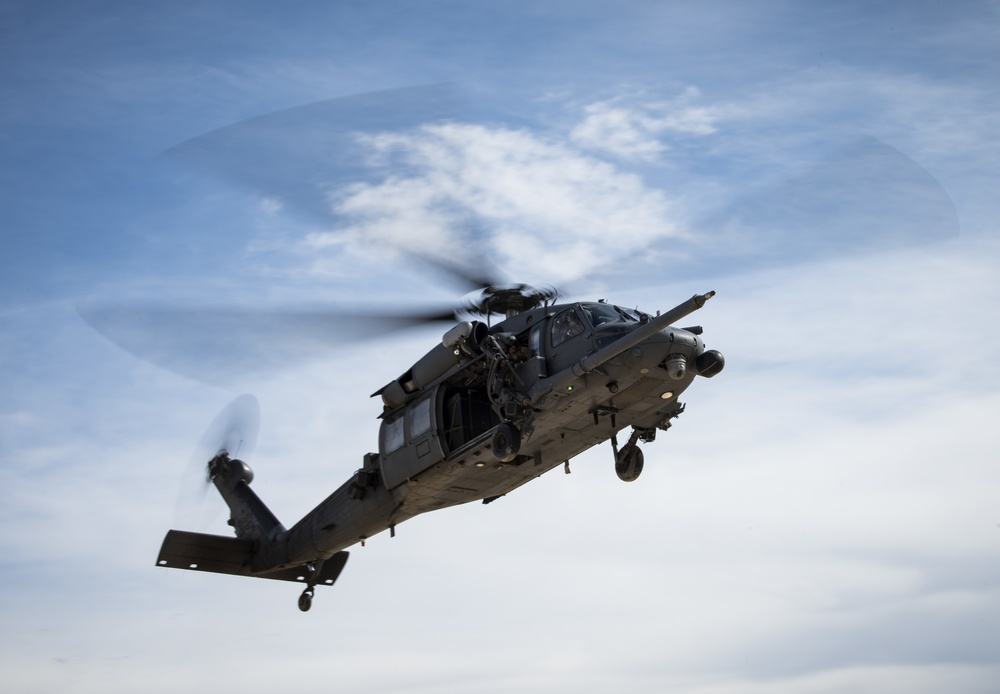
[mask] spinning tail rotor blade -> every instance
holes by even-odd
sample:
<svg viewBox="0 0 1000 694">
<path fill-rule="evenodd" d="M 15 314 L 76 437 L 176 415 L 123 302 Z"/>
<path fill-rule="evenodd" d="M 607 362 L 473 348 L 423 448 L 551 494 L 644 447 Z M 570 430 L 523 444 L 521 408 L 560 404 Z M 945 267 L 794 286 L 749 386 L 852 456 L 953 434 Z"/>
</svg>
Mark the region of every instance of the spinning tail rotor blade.
<svg viewBox="0 0 1000 694">
<path fill-rule="evenodd" d="M 256 445 L 260 420 L 259 403 L 253 395 L 245 394 L 236 398 L 218 414 L 202 435 L 185 470 L 178 494 L 175 510 L 175 523 L 180 527 L 205 528 L 223 507 L 207 504 L 208 492 L 211 485 L 207 470 L 207 463 L 221 451 L 227 451 L 231 457 L 250 457 Z"/>
<path fill-rule="evenodd" d="M 253 395 L 245 394 L 235 399 L 219 413 L 203 434 L 198 445 L 197 453 L 205 458 L 205 463 L 221 451 L 226 451 L 233 457 L 250 457 L 256 445 L 260 421 L 260 410 L 258 401 Z"/>
</svg>

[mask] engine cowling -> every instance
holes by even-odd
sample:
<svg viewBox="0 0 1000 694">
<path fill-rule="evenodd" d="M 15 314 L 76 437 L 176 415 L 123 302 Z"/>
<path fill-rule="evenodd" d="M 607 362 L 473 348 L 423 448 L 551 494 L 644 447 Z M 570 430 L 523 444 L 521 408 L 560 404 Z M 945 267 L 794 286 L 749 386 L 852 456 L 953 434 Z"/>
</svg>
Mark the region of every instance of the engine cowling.
<svg viewBox="0 0 1000 694">
<path fill-rule="evenodd" d="M 488 334 L 488 327 L 483 323 L 476 321 L 459 324 L 445 333 L 440 344 L 432 349 L 406 372 L 388 384 L 380 392 L 384 405 L 389 409 L 395 409 L 402 406 L 424 388 L 430 385 L 443 376 L 452 368 L 464 360 L 476 357 L 481 351 L 480 345 Z"/>
</svg>

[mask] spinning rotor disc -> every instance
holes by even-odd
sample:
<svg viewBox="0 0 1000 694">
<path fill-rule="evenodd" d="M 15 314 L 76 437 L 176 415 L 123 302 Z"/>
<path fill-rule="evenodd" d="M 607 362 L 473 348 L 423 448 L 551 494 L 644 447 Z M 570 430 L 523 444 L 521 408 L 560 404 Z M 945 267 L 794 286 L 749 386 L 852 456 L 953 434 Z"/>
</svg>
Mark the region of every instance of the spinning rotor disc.
<svg viewBox="0 0 1000 694">
<path fill-rule="evenodd" d="M 280 370 L 332 352 L 337 346 L 414 327 L 454 325 L 460 316 L 512 316 L 578 293 L 585 281 L 591 293 L 597 271 L 601 282 L 623 288 L 765 268 L 868 250 L 890 249 L 958 233 L 954 205 L 938 182 L 906 155 L 876 140 L 867 141 L 804 176 L 734 203 L 693 226 L 713 231 L 704 238 L 672 232 L 627 235 L 638 247 L 631 248 L 610 229 L 583 237 L 585 249 L 601 255 L 601 262 L 558 274 L 564 293 L 551 286 L 508 283 L 504 277 L 536 277 L 560 257 L 560 269 L 577 268 L 565 260 L 581 253 L 574 228 L 546 237 L 545 218 L 531 226 L 535 206 L 519 211 L 509 190 L 490 198 L 491 178 L 466 179 L 472 157 L 459 144 L 484 133 L 531 145 L 523 119 L 511 116 L 498 122 L 467 106 L 460 90 L 440 85 L 371 93 L 320 102 L 260 116 L 207 133 L 169 149 L 164 157 L 202 169 L 322 226 L 321 241 L 336 249 L 369 243 L 368 250 L 385 251 L 395 266 L 374 265 L 336 306 L 320 297 L 314 305 L 255 303 L 255 287 L 235 305 L 90 302 L 77 309 L 92 327 L 132 354 L 184 376 L 227 386 L 250 374 Z M 382 309 L 365 300 L 368 290 L 394 284 L 400 298 L 407 298 L 406 272 L 455 288 L 465 298 L 402 306 L 391 299 Z M 389 232 L 338 238 L 335 234 L 350 229 L 358 209 L 333 205 L 350 194 L 382 190 L 394 215 L 372 229 Z M 426 163 L 409 150 L 396 150 L 409 137 L 466 167 L 422 177 Z M 421 137 L 456 130 L 463 139 L 429 141 Z M 433 245 L 419 235 L 424 228 L 441 233 Z M 522 230 L 523 247 L 503 229 Z M 535 142 L 547 157 L 558 150 Z M 466 204 L 486 196 L 492 205 Z M 584 215 L 570 217 L 586 227 Z M 618 207 L 599 208 L 611 216 Z M 504 272 L 493 263 L 505 259 Z"/>
</svg>

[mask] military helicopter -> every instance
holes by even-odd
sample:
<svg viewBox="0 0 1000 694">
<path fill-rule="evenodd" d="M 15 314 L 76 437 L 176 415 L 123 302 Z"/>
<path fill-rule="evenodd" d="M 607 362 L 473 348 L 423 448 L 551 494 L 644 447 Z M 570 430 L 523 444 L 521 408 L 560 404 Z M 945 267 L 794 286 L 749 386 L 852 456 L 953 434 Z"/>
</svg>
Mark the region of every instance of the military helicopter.
<svg viewBox="0 0 1000 694">
<path fill-rule="evenodd" d="M 156 559 L 157 566 L 302 583 L 297 607 L 308 612 L 318 585 L 333 585 L 345 566 L 349 548 L 414 517 L 427 512 L 476 501 L 488 504 L 561 465 L 594 446 L 610 441 L 615 470 L 621 481 L 634 482 L 643 470 L 644 456 L 639 444 L 650 444 L 685 410 L 680 398 L 696 379 L 716 377 L 726 365 L 722 352 L 705 347 L 700 326 L 677 327 L 683 319 L 704 306 L 715 292 L 698 293 L 666 312 L 652 314 L 599 300 L 568 302 L 553 288 L 500 282 L 479 267 L 457 267 L 454 262 L 420 256 L 431 268 L 476 288 L 458 309 L 407 316 L 365 316 L 378 326 L 447 322 L 440 340 L 422 357 L 372 395 L 381 399 L 378 448 L 362 456 L 360 467 L 343 484 L 290 528 L 283 525 L 252 490 L 253 471 L 229 445 L 214 449 L 203 471 L 228 505 L 234 537 L 170 529 Z M 254 188 L 271 190 L 301 211 L 323 214 L 329 204 L 325 195 L 306 195 L 304 186 L 286 179 L 323 179 L 325 185 L 349 179 L 357 162 L 330 171 L 329 161 L 345 162 L 356 143 L 351 125 L 328 137 L 330 122 L 346 113 L 372 130 L 409 126 L 439 117 L 444 89 L 398 91 L 327 102 L 241 123 L 195 139 L 172 149 L 188 160 L 217 166 L 221 150 L 223 175 Z M 162 333 L 136 343 L 115 325 L 136 323 L 135 311 L 80 311 L 97 330 L 139 356 L 159 364 L 167 338 L 197 331 L 161 330 L 169 321 L 154 319 Z M 910 209 L 916 184 L 946 217 L 954 211 L 936 180 L 896 151 L 883 148 L 875 153 L 906 174 L 909 185 L 892 209 Z M 291 131 L 298 138 L 273 145 L 278 157 L 301 150 L 309 161 L 324 160 L 323 169 L 245 160 L 244 152 L 259 156 L 263 148 L 246 142 L 261 132 Z M 302 146 L 298 118 L 304 115 L 309 122 L 322 122 L 330 156 L 318 156 L 315 139 Z M 772 237 L 773 247 L 784 249 L 801 241 L 801 234 Z M 858 190 L 867 191 L 873 182 L 852 172 L 844 178 L 859 181 Z M 883 218 L 866 209 L 861 219 L 871 224 Z M 892 177 L 867 166 L 868 174 L 884 181 Z M 830 189 L 828 177 L 813 188 Z M 867 239 L 872 227 L 856 225 Z M 218 326 L 215 313 L 205 325 Z"/>
<path fill-rule="evenodd" d="M 696 295 L 659 316 L 598 301 L 559 304 L 554 290 L 518 285 L 486 287 L 470 310 L 485 318 L 500 313 L 505 319 L 492 325 L 480 320 L 462 321 L 443 334 L 442 340 L 401 375 L 373 393 L 383 401 L 378 451 L 365 454 L 361 468 L 320 504 L 290 528 L 285 528 L 252 490 L 253 473 L 247 463 L 222 450 L 207 463 L 207 475 L 228 505 L 236 538 L 171 529 L 166 535 L 156 562 L 160 566 L 300 582 L 305 585 L 297 606 L 308 612 L 317 585 L 333 585 L 347 561 L 349 547 L 388 529 L 394 537 L 397 524 L 423 513 L 475 501 L 488 504 L 598 444 L 611 440 L 616 472 L 621 480 L 633 482 L 643 470 L 643 454 L 638 442 L 650 443 L 685 410 L 678 398 L 698 376 L 711 378 L 723 370 L 724 355 L 703 345 L 701 327 L 676 328 L 673 324 L 705 305 L 715 292 Z M 621 445 L 617 435 L 631 426 L 628 439 Z"/>
</svg>

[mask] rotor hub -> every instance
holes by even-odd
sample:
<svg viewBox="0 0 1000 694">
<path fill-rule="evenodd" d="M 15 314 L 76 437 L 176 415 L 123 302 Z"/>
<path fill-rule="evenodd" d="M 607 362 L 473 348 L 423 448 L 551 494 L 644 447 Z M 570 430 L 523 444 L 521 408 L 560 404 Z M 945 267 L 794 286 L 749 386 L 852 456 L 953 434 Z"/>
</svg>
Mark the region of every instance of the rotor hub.
<svg viewBox="0 0 1000 694">
<path fill-rule="evenodd" d="M 536 287 L 524 284 L 504 285 L 492 284 L 482 290 L 476 298 L 469 301 L 464 308 L 467 312 L 475 315 L 486 316 L 493 314 L 501 314 L 508 318 L 518 314 L 547 304 L 558 298 L 558 292 L 554 287 L 548 286 Z"/>
</svg>

